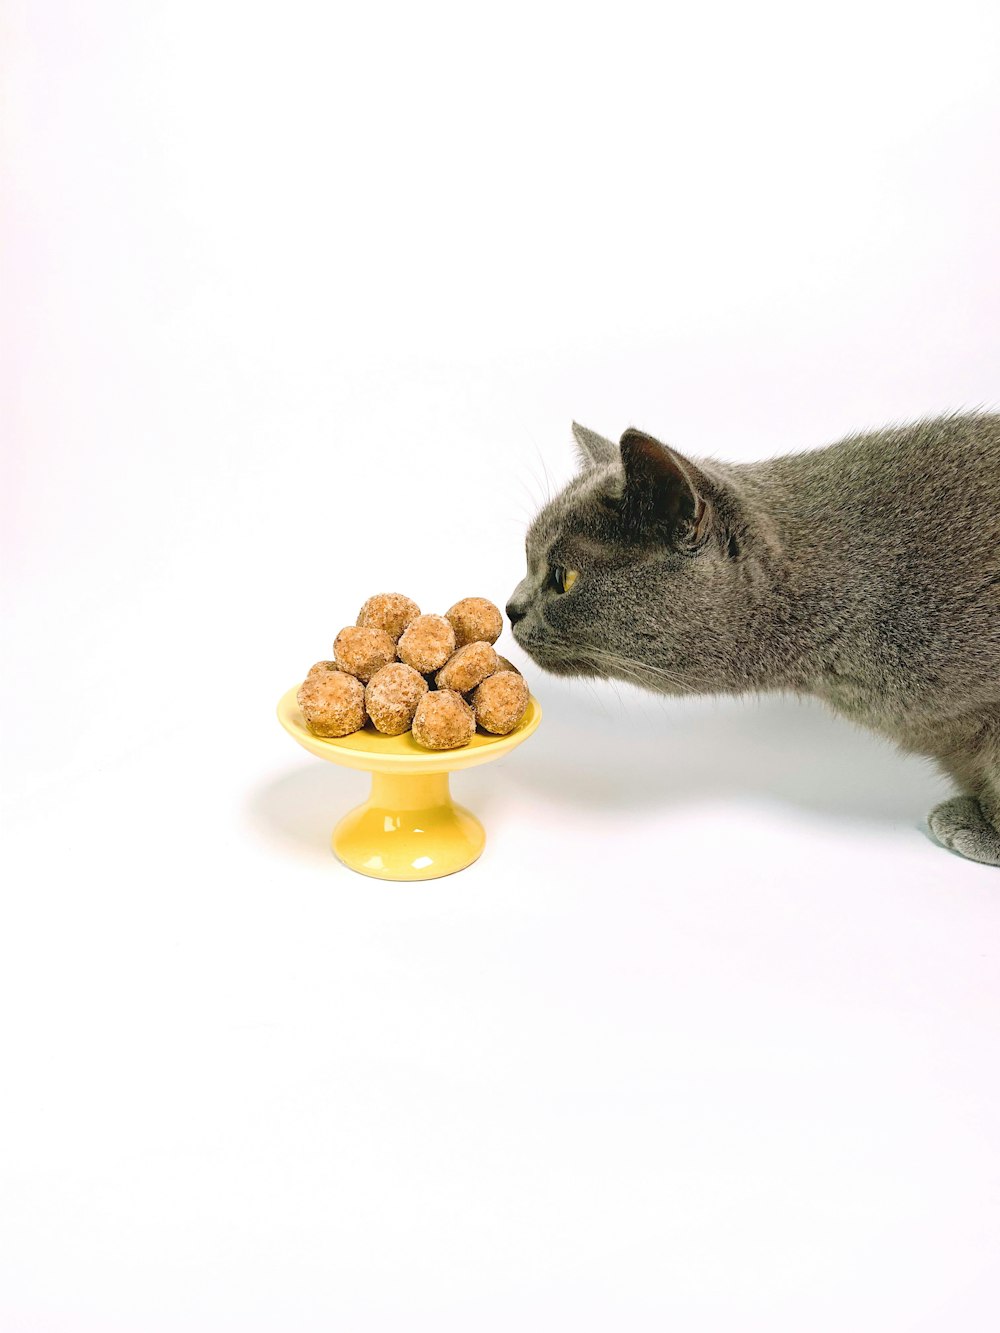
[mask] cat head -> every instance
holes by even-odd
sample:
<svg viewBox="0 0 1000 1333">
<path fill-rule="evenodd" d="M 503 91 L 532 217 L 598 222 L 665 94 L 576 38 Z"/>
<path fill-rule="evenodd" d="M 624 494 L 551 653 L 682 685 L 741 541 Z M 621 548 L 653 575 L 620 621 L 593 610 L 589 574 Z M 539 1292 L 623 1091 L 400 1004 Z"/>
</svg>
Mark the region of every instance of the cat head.
<svg viewBox="0 0 1000 1333">
<path fill-rule="evenodd" d="M 629 428 L 617 444 L 574 423 L 573 430 L 582 471 L 533 519 L 526 537 L 527 572 L 506 605 L 516 642 L 543 668 L 555 674 L 615 677 L 669 693 L 730 687 L 738 658 L 736 643 L 746 617 L 745 574 L 746 545 L 750 534 L 742 507 L 720 468 L 695 463 L 641 431 Z"/>
</svg>

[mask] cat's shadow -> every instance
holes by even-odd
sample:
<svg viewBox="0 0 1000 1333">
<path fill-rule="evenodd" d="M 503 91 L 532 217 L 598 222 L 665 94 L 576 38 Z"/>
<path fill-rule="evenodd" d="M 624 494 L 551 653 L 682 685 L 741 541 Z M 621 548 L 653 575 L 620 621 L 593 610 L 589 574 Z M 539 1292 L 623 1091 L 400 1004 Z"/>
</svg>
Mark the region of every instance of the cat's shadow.
<svg viewBox="0 0 1000 1333">
<path fill-rule="evenodd" d="M 479 767 L 455 776 L 455 793 L 486 818 L 492 806 L 533 793 L 550 805 L 554 802 L 578 810 L 620 814 L 705 801 L 767 801 L 832 819 L 923 827 L 927 810 L 949 792 L 949 784 L 928 761 L 900 753 L 889 743 L 829 714 L 816 701 L 785 698 L 746 700 L 660 700 L 599 686 L 593 691 L 574 683 L 555 681 L 542 690 L 544 717 L 537 733 L 500 764 Z M 328 831 L 337 817 L 365 796 L 365 775 L 309 760 L 251 794 L 247 813 L 257 829 L 268 836 L 328 855 Z"/>
<path fill-rule="evenodd" d="M 627 692 L 620 698 L 596 693 L 588 699 L 570 689 L 555 692 L 545 711 L 546 744 L 525 744 L 518 763 L 519 781 L 560 800 L 596 808 L 650 808 L 673 802 L 763 799 L 835 818 L 920 825 L 929 807 L 949 791 L 948 783 L 928 759 L 902 754 L 893 744 L 832 715 L 818 701 L 788 697 L 741 699 L 659 700 Z"/>
</svg>

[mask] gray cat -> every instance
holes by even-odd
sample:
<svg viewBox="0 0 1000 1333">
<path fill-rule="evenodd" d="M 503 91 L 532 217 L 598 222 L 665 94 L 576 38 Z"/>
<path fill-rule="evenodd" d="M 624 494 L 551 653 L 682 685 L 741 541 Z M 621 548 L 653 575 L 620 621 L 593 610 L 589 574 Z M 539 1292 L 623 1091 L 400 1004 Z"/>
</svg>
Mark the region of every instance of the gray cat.
<svg viewBox="0 0 1000 1333">
<path fill-rule="evenodd" d="M 975 861 L 1000 866 L 1000 416 L 971 412 L 853 436 L 821 449 L 744 465 L 686 457 L 634 428 L 615 443 L 574 424 L 582 471 L 531 523 L 526 542 L 528 571 L 506 606 L 516 640 L 541 667 L 558 674 L 618 678 L 666 694 L 791 691 L 818 696 L 836 710 L 892 739 L 907 751 L 933 757 L 955 779 L 961 794 L 937 806 L 929 816 L 930 830 L 943 845 Z"/>
</svg>

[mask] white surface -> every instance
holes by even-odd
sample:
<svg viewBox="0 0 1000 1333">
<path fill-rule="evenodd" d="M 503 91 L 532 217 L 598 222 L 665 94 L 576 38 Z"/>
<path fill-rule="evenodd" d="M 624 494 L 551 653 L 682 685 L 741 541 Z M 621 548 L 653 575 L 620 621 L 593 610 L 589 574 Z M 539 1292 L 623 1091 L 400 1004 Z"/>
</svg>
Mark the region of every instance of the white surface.
<svg viewBox="0 0 1000 1333">
<path fill-rule="evenodd" d="M 692 451 L 745 458 L 822 443 L 859 426 L 998 399 L 997 8 L 963 2 L 926 14 L 904 5 L 688 7 L 650 27 L 650 9 L 243 7 L 199 4 L 13 6 L 9 11 L 4 333 L 6 654 L 3 762 L 9 784 L 0 958 L 0 1326 L 4 1331 L 619 1330 L 993 1333 L 1000 1320 L 1000 875 L 936 849 L 920 826 L 946 785 L 924 766 L 802 703 L 664 702 L 531 675 L 547 716 L 536 738 L 501 763 L 453 779 L 490 834 L 483 860 L 454 879 L 401 887 L 353 877 L 330 857 L 328 831 L 364 781 L 309 758 L 278 728 L 272 708 L 372 590 L 399 585 L 433 609 L 471 591 L 503 599 L 520 576 L 523 526 L 545 483 L 569 476 L 571 417 L 611 433 L 635 422 Z"/>
</svg>

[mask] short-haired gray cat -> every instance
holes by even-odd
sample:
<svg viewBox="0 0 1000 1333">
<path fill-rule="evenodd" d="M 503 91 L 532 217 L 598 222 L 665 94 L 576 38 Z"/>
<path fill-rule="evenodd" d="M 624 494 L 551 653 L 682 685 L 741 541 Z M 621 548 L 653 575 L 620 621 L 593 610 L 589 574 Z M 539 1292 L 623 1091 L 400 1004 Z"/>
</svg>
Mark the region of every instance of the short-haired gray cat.
<svg viewBox="0 0 1000 1333">
<path fill-rule="evenodd" d="M 937 806 L 928 817 L 932 833 L 943 845 L 975 861 L 1000 866 L 1000 415 L 970 412 L 857 435 L 823 448 L 744 465 L 686 457 L 637 429 L 627 429 L 618 445 L 574 423 L 582 470 L 532 521 L 526 540 L 528 571 L 506 606 L 516 640 L 541 667 L 558 674 L 619 678 L 665 694 L 789 691 L 813 695 L 914 753 L 933 757 L 955 779 L 961 794 Z"/>
</svg>

